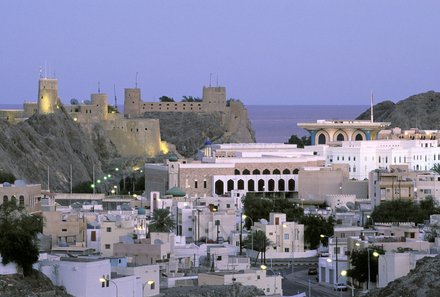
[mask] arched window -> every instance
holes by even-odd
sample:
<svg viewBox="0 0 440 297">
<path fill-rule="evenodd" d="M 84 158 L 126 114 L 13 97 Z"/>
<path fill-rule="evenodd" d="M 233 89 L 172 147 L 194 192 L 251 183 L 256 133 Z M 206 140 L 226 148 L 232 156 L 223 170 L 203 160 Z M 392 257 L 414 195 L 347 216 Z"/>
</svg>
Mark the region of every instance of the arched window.
<svg viewBox="0 0 440 297">
<path fill-rule="evenodd" d="M 25 204 L 25 200 L 23 195 L 19 196 L 19 204 L 20 206 L 24 206 Z"/>
<path fill-rule="evenodd" d="M 357 134 L 355 138 L 355 141 L 362 141 L 363 139 L 363 138 L 362 134 Z"/>
<path fill-rule="evenodd" d="M 248 191 L 255 191 L 255 185 L 254 180 L 249 180 L 248 183 Z"/>
<path fill-rule="evenodd" d="M 5 195 L 3 197 L 3 203 L 7 203 L 9 200 L 8 201 L 8 197 L 9 196 Z"/>
<path fill-rule="evenodd" d="M 242 173 L 244 175 L 250 175 L 250 171 L 248 169 L 244 169 Z"/>
<path fill-rule="evenodd" d="M 234 188 L 234 181 L 230 179 L 229 181 L 228 179 L 227 186 L 227 190 L 228 192 L 233 190 Z"/>
<path fill-rule="evenodd" d="M 238 190 L 244 190 L 244 181 L 240 179 L 239 181 L 238 179 L 238 183 L 237 186 Z"/>
<path fill-rule="evenodd" d="M 299 170 L 300 169 L 295 168 L 292 173 L 293 174 L 298 174 Z"/>
<path fill-rule="evenodd" d="M 272 192 L 275 190 L 275 183 L 273 179 L 270 179 L 268 182 L 268 189 L 271 193 Z"/>
<path fill-rule="evenodd" d="M 280 170 L 276 169 L 274 171 L 273 169 L 273 174 L 278 174 L 279 175 L 280 174 Z"/>
<path fill-rule="evenodd" d="M 318 138 L 318 144 L 326 144 L 326 136 L 324 134 L 320 134 Z"/>
<path fill-rule="evenodd" d="M 280 192 L 285 191 L 285 181 L 282 179 L 281 178 L 278 182 L 278 189 Z"/>
<path fill-rule="evenodd" d="M 295 191 L 295 180 L 291 179 L 288 181 L 288 188 L 290 192 Z"/>
<path fill-rule="evenodd" d="M 289 169 L 284 169 L 283 172 L 283 174 L 290 174 L 290 173 Z"/>
<path fill-rule="evenodd" d="M 263 175 L 270 175 L 270 171 L 268 169 L 264 169 L 266 170 L 263 170 Z"/>
<path fill-rule="evenodd" d="M 344 136 L 341 132 L 339 135 L 338 133 L 336 140 L 339 141 L 344 141 Z"/>
<path fill-rule="evenodd" d="M 12 195 L 11 197 L 11 201 L 15 203 L 17 202 L 17 200 L 15 196 L 16 195 Z"/>
<path fill-rule="evenodd" d="M 234 172 L 235 175 L 240 175 L 240 171 L 237 169 L 235 169 Z"/>
<path fill-rule="evenodd" d="M 218 195 L 220 195 L 224 194 L 224 184 L 222 180 L 217 180 L 215 183 L 215 193 Z"/>
<path fill-rule="evenodd" d="M 252 174 L 255 175 L 260 175 L 260 173 L 261 175 L 260 170 L 256 169 L 252 171 Z"/>
<path fill-rule="evenodd" d="M 260 179 L 258 182 L 258 191 L 260 192 L 264 192 L 265 190 L 265 185 L 264 180 Z"/>
</svg>

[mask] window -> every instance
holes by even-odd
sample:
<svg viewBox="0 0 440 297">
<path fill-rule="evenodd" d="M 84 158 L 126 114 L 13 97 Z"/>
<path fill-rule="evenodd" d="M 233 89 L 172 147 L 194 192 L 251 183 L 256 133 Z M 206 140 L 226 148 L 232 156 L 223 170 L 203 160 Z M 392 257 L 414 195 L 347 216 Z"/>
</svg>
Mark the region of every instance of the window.
<svg viewBox="0 0 440 297">
<path fill-rule="evenodd" d="M 150 289 L 153 290 L 155 289 L 155 282 L 151 282 L 150 285 Z"/>
<path fill-rule="evenodd" d="M 207 186 L 207 182 L 205 179 L 203 182 L 203 186 L 206 190 Z"/>
<path fill-rule="evenodd" d="M 257 279 L 260 279 L 260 275 L 257 275 Z"/>
<path fill-rule="evenodd" d="M 285 248 L 284 251 L 285 252 L 289 252 L 289 248 Z"/>
<path fill-rule="evenodd" d="M 110 244 L 105 244 L 105 249 L 110 249 Z"/>
<path fill-rule="evenodd" d="M 63 228 L 62 231 L 63 232 L 67 232 L 67 229 Z"/>
<path fill-rule="evenodd" d="M 217 256 L 217 259 L 215 260 L 220 261 L 222 260 L 222 256 Z"/>
<path fill-rule="evenodd" d="M 188 227 L 188 231 L 192 231 L 192 230 L 191 226 L 189 229 Z"/>
<path fill-rule="evenodd" d="M 106 232 L 111 232 L 111 230 L 112 232 L 111 227 L 107 227 L 106 230 Z"/>
<path fill-rule="evenodd" d="M 19 198 L 19 204 L 20 206 L 24 206 L 25 204 L 25 200 L 23 195 L 22 194 Z"/>
<path fill-rule="evenodd" d="M 195 188 L 198 188 L 198 182 L 199 181 L 195 180 L 194 185 Z"/>
<path fill-rule="evenodd" d="M 285 233 L 287 234 L 284 234 L 284 238 L 285 240 L 289 240 L 289 234 Z"/>
<path fill-rule="evenodd" d="M 92 242 L 96 241 L 96 231 L 92 231 L 91 234 L 91 241 L 94 241 Z"/>
</svg>

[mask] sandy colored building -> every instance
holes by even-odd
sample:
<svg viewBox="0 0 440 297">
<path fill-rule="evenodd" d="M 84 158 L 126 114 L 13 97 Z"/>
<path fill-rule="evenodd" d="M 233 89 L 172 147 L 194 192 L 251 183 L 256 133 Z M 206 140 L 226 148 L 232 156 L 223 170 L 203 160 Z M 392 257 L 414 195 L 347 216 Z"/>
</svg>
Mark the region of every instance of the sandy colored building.
<svg viewBox="0 0 440 297">
<path fill-rule="evenodd" d="M 23 206 L 30 212 L 40 210 L 41 206 L 40 201 L 43 196 L 40 184 L 27 184 L 23 181 L 17 179 L 13 185 L 7 182 L 0 184 L 0 205 L 6 202 L 11 201 L 16 201 L 17 205 Z"/>
</svg>

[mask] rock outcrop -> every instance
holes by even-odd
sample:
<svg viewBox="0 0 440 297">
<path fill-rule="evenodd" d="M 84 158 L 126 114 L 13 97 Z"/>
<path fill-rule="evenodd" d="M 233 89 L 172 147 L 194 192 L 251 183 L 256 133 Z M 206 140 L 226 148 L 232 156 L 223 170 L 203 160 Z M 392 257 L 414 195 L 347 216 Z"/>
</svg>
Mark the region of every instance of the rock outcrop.
<svg viewBox="0 0 440 297">
<path fill-rule="evenodd" d="M 391 122 L 391 127 L 399 127 L 403 129 L 417 128 L 422 129 L 440 129 L 440 92 L 429 91 L 429 92 L 414 95 L 404 100 L 394 103 L 390 101 L 384 101 L 375 105 L 373 109 L 374 113 L 374 120 L 377 122 Z M 370 120 L 370 109 L 369 109 L 359 115 L 357 119 L 362 120 Z"/>
<path fill-rule="evenodd" d="M 20 274 L 4 275 L 0 275 L 0 296 L 5 297 L 50 297 L 72 297 L 72 295 L 66 293 L 64 289 L 53 285 L 51 281 L 45 275 L 38 271 L 34 270 L 34 272 L 31 276 L 25 277 Z"/>
<path fill-rule="evenodd" d="M 417 260 L 416 268 L 412 270 L 409 274 L 394 281 L 388 284 L 388 286 L 382 289 L 377 289 L 373 290 L 366 296 L 371 297 L 436 297 L 440 296 L 440 255 L 435 257 L 426 257 L 418 261 Z"/>
</svg>

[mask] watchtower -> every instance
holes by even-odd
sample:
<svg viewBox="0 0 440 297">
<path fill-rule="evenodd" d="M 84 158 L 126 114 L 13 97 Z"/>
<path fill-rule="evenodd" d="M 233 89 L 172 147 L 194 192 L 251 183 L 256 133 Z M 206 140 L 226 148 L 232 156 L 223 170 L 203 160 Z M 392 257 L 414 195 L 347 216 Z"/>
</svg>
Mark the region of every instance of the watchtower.
<svg viewBox="0 0 440 297">
<path fill-rule="evenodd" d="M 125 89 L 124 100 L 124 115 L 128 117 L 131 115 L 137 115 L 141 114 L 141 104 L 142 106 L 141 97 L 141 93 L 139 88 L 127 88 Z"/>
<path fill-rule="evenodd" d="M 207 112 L 218 111 L 225 111 L 226 109 L 226 91 L 225 87 L 203 87 L 203 98 L 202 96 L 204 110 Z"/>
<path fill-rule="evenodd" d="M 58 100 L 58 84 L 57 79 L 49 78 L 39 78 L 38 101 L 38 112 L 42 114 L 48 114 L 53 113 L 57 106 Z"/>
</svg>

